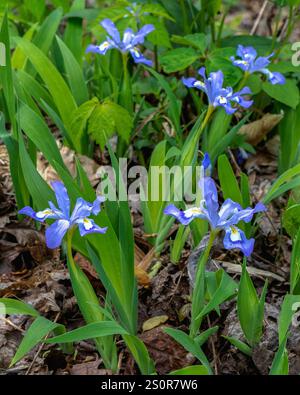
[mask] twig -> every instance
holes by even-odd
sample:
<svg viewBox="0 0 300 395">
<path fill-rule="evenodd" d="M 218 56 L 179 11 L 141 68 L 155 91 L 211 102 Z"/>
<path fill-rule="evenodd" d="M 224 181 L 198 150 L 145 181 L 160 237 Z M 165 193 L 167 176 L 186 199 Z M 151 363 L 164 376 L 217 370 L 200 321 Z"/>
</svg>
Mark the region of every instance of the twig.
<svg viewBox="0 0 300 395">
<path fill-rule="evenodd" d="M 21 333 L 25 333 L 25 331 L 23 329 L 16 325 L 7 318 L 3 317 L 1 317 L 2 320 L 15 329 L 21 332 Z"/>
<path fill-rule="evenodd" d="M 260 22 L 266 7 L 268 3 L 268 0 L 265 0 L 264 4 L 263 4 L 262 8 L 261 8 L 257 18 L 251 30 L 250 35 L 253 35 L 255 32 Z"/>
</svg>

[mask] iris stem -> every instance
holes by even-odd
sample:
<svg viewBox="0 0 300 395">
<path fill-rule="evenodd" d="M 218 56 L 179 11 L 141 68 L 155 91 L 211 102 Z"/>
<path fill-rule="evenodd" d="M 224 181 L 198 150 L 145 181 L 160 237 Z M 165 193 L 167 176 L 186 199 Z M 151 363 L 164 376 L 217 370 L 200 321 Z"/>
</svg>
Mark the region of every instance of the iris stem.
<svg viewBox="0 0 300 395">
<path fill-rule="evenodd" d="M 237 90 L 240 91 L 245 85 L 250 75 L 251 74 L 247 71 L 245 71 L 244 75 L 241 81 L 240 82 Z"/>
<path fill-rule="evenodd" d="M 216 231 L 211 231 L 207 245 L 204 251 L 201 255 L 198 261 L 195 281 L 194 288 L 192 294 L 192 309 L 191 314 L 190 337 L 194 339 L 198 332 L 201 325 L 202 317 L 199 316 L 204 306 L 205 302 L 205 267 L 207 262 L 209 258 L 210 253 L 216 237 L 217 233 Z"/>
</svg>

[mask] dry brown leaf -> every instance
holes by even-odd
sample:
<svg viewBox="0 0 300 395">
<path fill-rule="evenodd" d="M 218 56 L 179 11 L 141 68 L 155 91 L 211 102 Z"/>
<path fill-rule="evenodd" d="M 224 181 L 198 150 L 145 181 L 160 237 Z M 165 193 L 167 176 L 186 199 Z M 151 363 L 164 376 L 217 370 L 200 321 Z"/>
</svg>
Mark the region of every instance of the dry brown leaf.
<svg viewBox="0 0 300 395">
<path fill-rule="evenodd" d="M 284 115 L 285 114 L 273 114 L 267 113 L 260 119 L 245 125 L 243 125 L 239 131 L 239 133 L 245 136 L 247 142 L 253 145 L 256 145 L 263 140 L 268 133 L 280 122 Z"/>
<path fill-rule="evenodd" d="M 135 266 L 135 275 L 137 279 L 139 285 L 146 287 L 150 285 L 150 279 L 148 273 L 144 270 L 138 266 Z"/>
<path fill-rule="evenodd" d="M 142 328 L 144 332 L 152 329 L 159 326 L 159 325 L 163 324 L 168 320 L 168 316 L 166 315 L 162 315 L 158 316 L 152 317 L 144 322 Z"/>
</svg>

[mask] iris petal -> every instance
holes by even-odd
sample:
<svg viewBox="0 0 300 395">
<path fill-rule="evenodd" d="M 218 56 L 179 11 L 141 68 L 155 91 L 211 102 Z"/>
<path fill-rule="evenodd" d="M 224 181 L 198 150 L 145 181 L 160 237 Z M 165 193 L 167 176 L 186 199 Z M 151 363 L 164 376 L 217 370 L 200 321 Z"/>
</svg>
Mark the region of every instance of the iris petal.
<svg viewBox="0 0 300 395">
<path fill-rule="evenodd" d="M 59 209 L 62 211 L 65 216 L 67 220 L 70 216 L 70 202 L 68 194 L 66 189 L 63 183 L 59 181 L 55 181 L 51 183 L 51 185 L 54 190 Z"/>
<path fill-rule="evenodd" d="M 58 220 L 55 222 L 46 229 L 46 233 L 45 234 L 47 247 L 51 249 L 54 249 L 60 246 L 63 238 L 70 226 L 70 222 L 67 220 Z"/>
<path fill-rule="evenodd" d="M 143 44 L 145 39 L 146 38 L 144 37 L 156 29 L 155 28 L 154 25 L 150 24 L 146 24 L 148 25 L 145 25 L 135 34 L 133 39 L 132 41 L 132 45 L 134 46 L 138 44 Z"/>
<path fill-rule="evenodd" d="M 247 239 L 244 232 L 238 228 L 232 226 L 225 229 L 225 236 L 223 242 L 225 248 L 229 250 L 231 249 L 235 249 L 235 248 L 239 249 L 243 252 L 245 256 L 249 257 L 251 254 L 253 250 L 254 246 L 254 240 L 253 238 L 249 239 Z"/>
<path fill-rule="evenodd" d="M 114 41 L 116 44 L 120 44 L 120 35 L 118 30 L 113 22 L 109 19 L 105 19 L 99 24 L 101 24 L 103 28 L 104 28 Z"/>
<path fill-rule="evenodd" d="M 78 222 L 79 231 L 81 236 L 84 236 L 88 234 L 95 233 L 99 233 L 103 234 L 106 233 L 107 229 L 107 227 L 102 228 L 97 225 L 92 219 L 86 218 L 84 218 Z"/>
</svg>

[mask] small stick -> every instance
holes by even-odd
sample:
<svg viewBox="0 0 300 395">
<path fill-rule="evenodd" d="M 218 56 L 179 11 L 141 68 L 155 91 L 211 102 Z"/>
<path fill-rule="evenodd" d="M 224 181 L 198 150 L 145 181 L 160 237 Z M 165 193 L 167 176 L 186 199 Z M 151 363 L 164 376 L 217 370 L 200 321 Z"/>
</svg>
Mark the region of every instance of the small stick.
<svg viewBox="0 0 300 395">
<path fill-rule="evenodd" d="M 253 35 L 255 32 L 260 22 L 266 7 L 268 3 L 268 0 L 265 0 L 264 4 L 263 4 L 262 8 L 261 8 L 257 18 L 251 30 L 250 35 Z"/>
</svg>

